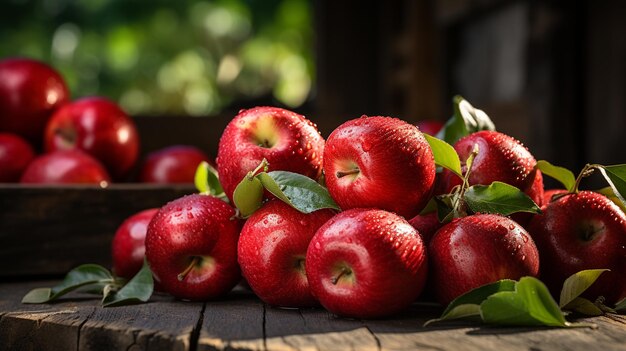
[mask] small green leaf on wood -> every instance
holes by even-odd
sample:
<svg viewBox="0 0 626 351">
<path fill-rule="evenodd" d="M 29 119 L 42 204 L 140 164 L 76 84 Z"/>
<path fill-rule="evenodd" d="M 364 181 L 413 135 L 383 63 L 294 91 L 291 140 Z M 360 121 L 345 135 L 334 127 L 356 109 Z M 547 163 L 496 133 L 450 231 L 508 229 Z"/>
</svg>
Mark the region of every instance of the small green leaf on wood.
<svg viewBox="0 0 626 351">
<path fill-rule="evenodd" d="M 549 162 L 544 160 L 539 160 L 536 166 L 542 173 L 551 177 L 563 184 L 564 187 L 570 192 L 574 191 L 576 180 L 574 174 L 569 170 L 563 167 L 553 165 Z"/>
<path fill-rule="evenodd" d="M 216 196 L 220 196 L 224 192 L 220 183 L 217 171 L 208 163 L 208 162 L 204 161 L 199 164 L 194 177 L 194 183 L 196 188 L 200 193 L 204 193 Z"/>
<path fill-rule="evenodd" d="M 623 299 L 617 303 L 614 309 L 617 312 L 621 312 L 626 311 L 626 298 Z"/>
<path fill-rule="evenodd" d="M 619 165 L 603 166 L 599 168 L 599 169 L 609 184 L 613 191 L 615 195 L 624 206 L 626 206 L 626 164 L 621 164 Z"/>
<path fill-rule="evenodd" d="M 514 291 L 516 282 L 513 280 L 506 279 L 481 286 L 470 291 L 454 299 L 446 308 L 439 318 L 427 321 L 425 325 L 436 322 L 447 320 L 471 317 L 473 316 L 480 315 L 480 304 L 490 296 L 498 292 L 507 291 Z"/>
<path fill-rule="evenodd" d="M 286 171 L 273 171 L 268 173 L 262 172 L 257 176 L 263 186 L 275 196 L 301 212 L 305 213 L 309 213 L 326 208 L 340 210 L 339 206 L 335 202 L 329 194 L 327 189 L 312 179 L 303 175 Z"/>
<path fill-rule="evenodd" d="M 506 291 L 496 293 L 490 296 L 480 305 L 481 309 L 481 317 L 485 323 L 501 325 L 516 326 L 545 326 L 564 327 L 568 325 L 563 314 L 543 283 L 537 279 L 532 277 L 523 277 L 515 285 L 515 291 Z"/>
<path fill-rule="evenodd" d="M 140 271 L 126 284 L 120 290 L 109 290 L 109 292 L 103 296 L 102 302 L 104 307 L 109 307 L 133 304 L 143 302 L 147 302 L 153 293 L 153 285 L 154 285 L 152 273 L 146 261 L 144 264 Z"/>
<path fill-rule="evenodd" d="M 233 199 L 234 203 L 241 215 L 245 218 L 249 216 L 261 207 L 263 198 L 263 186 L 260 180 L 255 175 L 254 177 L 246 176 L 237 186 L 233 194 Z"/>
<path fill-rule="evenodd" d="M 604 314 L 603 310 L 589 300 L 581 297 L 577 297 L 568 303 L 564 308 L 564 309 L 576 312 L 582 314 L 586 316 L 599 316 Z"/>
<path fill-rule="evenodd" d="M 572 275 L 565 280 L 560 295 L 559 305 L 561 308 L 570 309 L 569 305 L 595 282 L 603 272 L 608 271 L 608 269 L 591 269 L 589 270 L 583 270 Z"/>
<path fill-rule="evenodd" d="M 427 134 L 423 134 L 426 140 L 429 144 L 433 153 L 435 162 L 437 166 L 443 167 L 449 170 L 461 178 L 463 177 L 461 169 L 460 159 L 454 148 L 449 144 L 442 140 Z"/>
<path fill-rule="evenodd" d="M 517 212 L 521 212 L 540 213 L 540 209 L 538 205 L 524 193 L 514 186 L 501 182 L 493 182 L 490 186 L 479 185 L 475 185 L 468 188 L 464 195 L 464 199 L 469 208 L 475 213 L 497 213 L 505 216 Z"/>
<path fill-rule="evenodd" d="M 75 268 L 68 272 L 63 281 L 49 290 L 48 297 L 46 300 L 43 299 L 45 295 L 45 291 L 40 289 L 36 289 L 26 294 L 22 301 L 24 303 L 43 303 L 51 301 L 60 297 L 72 291 L 91 285 L 99 284 L 103 283 L 114 282 L 115 280 L 110 271 L 100 265 L 92 264 L 85 264 Z"/>
</svg>

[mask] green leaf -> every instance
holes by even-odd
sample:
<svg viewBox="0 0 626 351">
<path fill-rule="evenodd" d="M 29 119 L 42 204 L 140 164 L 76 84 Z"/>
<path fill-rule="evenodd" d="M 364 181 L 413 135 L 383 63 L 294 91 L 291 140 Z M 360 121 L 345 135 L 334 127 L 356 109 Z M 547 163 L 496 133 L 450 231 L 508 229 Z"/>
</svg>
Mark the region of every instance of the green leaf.
<svg viewBox="0 0 626 351">
<path fill-rule="evenodd" d="M 605 313 L 597 306 L 594 303 L 587 299 L 579 297 L 576 297 L 575 299 L 568 303 L 565 309 L 577 312 L 584 315 L 589 316 L 599 316 Z"/>
<path fill-rule="evenodd" d="M 199 164 L 194 177 L 194 183 L 196 188 L 200 193 L 204 193 L 216 196 L 223 194 L 224 192 L 220 183 L 217 171 L 208 163 L 208 162 L 204 161 Z"/>
<path fill-rule="evenodd" d="M 22 299 L 21 303 L 30 304 L 35 304 L 44 303 L 50 300 L 51 293 L 51 288 L 35 288 L 27 293 Z"/>
<path fill-rule="evenodd" d="M 93 264 L 84 264 L 69 271 L 62 282 L 49 290 L 48 298 L 43 300 L 44 295 L 44 290 L 37 289 L 33 290 L 26 294 L 23 300 L 24 303 L 42 303 L 54 300 L 70 292 L 89 285 L 98 284 L 105 282 L 114 282 L 114 279 L 111 273 L 105 268 L 99 265 Z"/>
<path fill-rule="evenodd" d="M 341 210 L 329 194 L 327 189 L 322 186 L 314 180 L 303 175 L 286 171 L 273 171 L 268 173 L 263 172 L 258 174 L 258 178 L 263 186 L 274 195 L 291 206 L 303 213 L 309 213 L 326 208 Z"/>
<path fill-rule="evenodd" d="M 451 309 L 445 314 L 439 318 L 428 320 L 423 326 L 427 326 L 433 323 L 449 320 L 469 318 L 476 317 L 480 318 L 480 306 L 477 304 L 461 304 L 463 305 L 458 305 Z"/>
<path fill-rule="evenodd" d="M 547 288 L 542 282 L 535 278 L 531 277 L 523 277 L 515 285 L 515 291 L 506 291 L 496 293 L 490 296 L 480 305 L 481 309 L 481 317 L 485 323 L 501 325 L 516 326 L 549 326 L 564 327 L 568 325 L 559 307 L 550 294 Z"/>
<path fill-rule="evenodd" d="M 589 270 L 583 270 L 572 275 L 565 280 L 560 294 L 559 307 L 568 309 L 569 304 L 577 298 L 594 283 L 603 272 L 608 271 L 608 269 L 591 269 Z"/>
<path fill-rule="evenodd" d="M 599 169 L 607 181 L 614 192 L 615 195 L 624 206 L 626 206 L 626 164 L 619 164 L 621 165 L 603 166 L 599 168 Z"/>
<path fill-rule="evenodd" d="M 462 179 L 463 175 L 462 174 L 460 160 L 454 148 L 449 144 L 444 141 L 432 136 L 427 134 L 423 134 L 426 140 L 429 144 L 432 150 L 434 157 L 436 165 L 443 167 L 451 171 Z"/>
<path fill-rule="evenodd" d="M 517 188 L 508 184 L 501 182 L 493 182 L 490 186 L 476 185 L 469 187 L 464 195 L 465 202 L 474 213 L 497 213 L 505 216 L 517 212 L 521 212 L 540 213 L 540 209 L 538 205 L 524 193 Z"/>
<path fill-rule="evenodd" d="M 614 309 L 614 310 L 618 312 L 625 311 L 626 311 L 626 298 L 617 303 Z"/>
<path fill-rule="evenodd" d="M 626 203 L 623 203 L 617 196 L 611 187 L 610 186 L 598 190 L 595 192 L 597 192 L 604 195 L 608 198 L 619 207 L 625 214 L 626 212 Z"/>
<path fill-rule="evenodd" d="M 574 191 L 576 180 L 574 174 L 569 170 L 563 167 L 553 165 L 547 161 L 543 160 L 539 160 L 536 166 L 542 173 L 551 177 L 563 184 L 564 187 L 570 192 Z"/>
<path fill-rule="evenodd" d="M 249 216 L 261 207 L 263 198 L 263 186 L 260 180 L 256 176 L 252 177 L 246 176 L 237 186 L 233 194 L 233 201 L 240 213 L 244 218 Z"/>
<path fill-rule="evenodd" d="M 483 111 L 475 108 L 466 100 L 460 96 L 455 96 L 453 99 L 453 104 L 454 114 L 446 123 L 442 129 L 438 134 L 437 137 L 452 145 L 461 138 L 472 133 L 482 130 L 495 130 L 495 127 L 493 123 Z"/>
<path fill-rule="evenodd" d="M 434 196 L 435 202 L 438 219 L 440 223 L 446 223 L 450 221 L 454 218 L 454 207 L 453 203 L 454 199 L 459 194 L 448 194 L 444 195 Z"/>
<path fill-rule="evenodd" d="M 125 285 L 119 291 L 109 291 L 109 293 L 105 294 L 102 301 L 104 307 L 108 307 L 126 305 L 148 301 L 152 294 L 154 285 L 152 273 L 147 263 L 145 261 L 144 264 L 140 271 Z"/>
</svg>

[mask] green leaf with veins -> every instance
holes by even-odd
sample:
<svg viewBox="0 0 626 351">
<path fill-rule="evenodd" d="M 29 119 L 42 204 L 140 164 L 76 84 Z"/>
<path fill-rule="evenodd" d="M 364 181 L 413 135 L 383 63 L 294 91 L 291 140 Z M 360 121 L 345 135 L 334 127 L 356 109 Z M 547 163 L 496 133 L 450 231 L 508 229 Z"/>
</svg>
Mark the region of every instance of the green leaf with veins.
<svg viewBox="0 0 626 351">
<path fill-rule="evenodd" d="M 515 291 L 510 291 L 498 292 L 490 296 L 480 304 L 482 320 L 486 323 L 499 325 L 520 326 L 546 326 L 563 327 L 568 326 L 564 316 L 545 285 L 537 279 L 532 277 L 523 277 L 515 285 Z"/>
<path fill-rule="evenodd" d="M 626 205 L 626 164 L 618 164 L 620 165 L 602 166 L 598 168 L 607 181 L 612 189 L 616 197 L 620 200 L 625 207 Z"/>
<path fill-rule="evenodd" d="M 542 174 L 547 175 L 553 178 L 563 184 L 564 188 L 569 192 L 576 190 L 574 189 L 576 182 L 574 174 L 569 170 L 563 167 L 553 165 L 549 162 L 544 160 L 539 160 L 537 163 L 536 168 L 540 170 Z"/>
<path fill-rule="evenodd" d="M 608 271 L 608 269 L 590 269 L 577 272 L 578 273 L 573 274 L 564 281 L 560 295 L 559 306 L 562 308 L 568 309 L 569 304 L 577 298 L 595 282 L 603 272 Z"/>
<path fill-rule="evenodd" d="M 493 182 L 490 186 L 479 185 L 475 185 L 468 188 L 465 192 L 464 199 L 469 208 L 475 213 L 496 213 L 506 216 L 516 212 L 521 212 L 540 213 L 540 209 L 538 205 L 524 193 L 514 186 L 501 182 Z"/>
<path fill-rule="evenodd" d="M 144 302 L 148 301 L 153 292 L 153 278 L 152 273 L 146 261 L 139 272 L 119 290 L 110 290 L 104 294 L 102 302 L 104 307 L 108 307 L 126 305 Z"/>
<path fill-rule="evenodd" d="M 258 175 L 258 178 L 264 187 L 275 196 L 299 211 L 305 213 L 309 213 L 326 208 L 340 210 L 339 206 L 335 202 L 329 194 L 327 189 L 312 179 L 303 175 L 286 171 L 274 171 L 267 173 L 263 172 Z"/>
<path fill-rule="evenodd" d="M 472 133 L 483 130 L 495 130 L 495 126 L 494 124 L 484 111 L 475 108 L 466 100 L 462 97 L 457 95 L 453 99 L 453 106 L 454 114 L 446 123 L 442 129 L 437 135 L 437 137 L 452 145 L 461 138 Z"/>
<path fill-rule="evenodd" d="M 433 153 L 435 162 L 437 166 L 443 167 L 449 170 L 461 178 L 463 177 L 461 170 L 461 166 L 459 157 L 454 148 L 449 144 L 444 141 L 432 136 L 427 134 L 423 134 L 426 140 L 429 144 Z"/>
<path fill-rule="evenodd" d="M 85 264 L 75 268 L 68 272 L 63 281 L 57 285 L 51 288 L 40 288 L 32 290 L 24 296 L 21 303 L 44 303 L 58 298 L 72 291 L 94 284 L 111 283 L 115 282 L 113 275 L 105 268 L 99 265 L 93 264 Z"/>
</svg>

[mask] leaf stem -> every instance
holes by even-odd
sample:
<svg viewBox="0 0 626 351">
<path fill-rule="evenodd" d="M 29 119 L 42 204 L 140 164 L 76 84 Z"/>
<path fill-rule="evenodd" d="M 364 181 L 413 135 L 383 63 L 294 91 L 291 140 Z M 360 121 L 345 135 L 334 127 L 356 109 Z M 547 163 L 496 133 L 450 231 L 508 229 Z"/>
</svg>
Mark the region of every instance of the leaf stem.
<svg viewBox="0 0 626 351">
<path fill-rule="evenodd" d="M 572 191 L 571 189 L 571 193 L 577 193 L 579 190 L 579 186 L 582 179 L 591 175 L 597 169 L 601 168 L 602 166 L 598 164 L 586 164 L 579 174 L 578 175 L 576 179 Z"/>
</svg>

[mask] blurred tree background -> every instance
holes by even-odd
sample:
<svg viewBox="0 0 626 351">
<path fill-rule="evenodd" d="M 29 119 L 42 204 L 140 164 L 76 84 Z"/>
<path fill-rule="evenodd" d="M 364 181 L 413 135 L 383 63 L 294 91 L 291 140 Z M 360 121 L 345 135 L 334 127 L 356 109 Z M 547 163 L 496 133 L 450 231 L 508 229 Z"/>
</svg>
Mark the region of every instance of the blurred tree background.
<svg viewBox="0 0 626 351">
<path fill-rule="evenodd" d="M 273 102 L 293 108 L 300 106 L 309 98 L 314 81 L 312 5 L 309 0 L 198 0 L 178 1 L 156 0 L 2 0 L 0 7 L 0 57 L 21 56 L 39 59 L 49 63 L 63 74 L 71 90 L 73 98 L 96 95 L 104 96 L 119 102 L 127 112 L 133 115 L 181 115 L 204 116 L 214 115 L 238 101 L 257 100 Z"/>
</svg>

